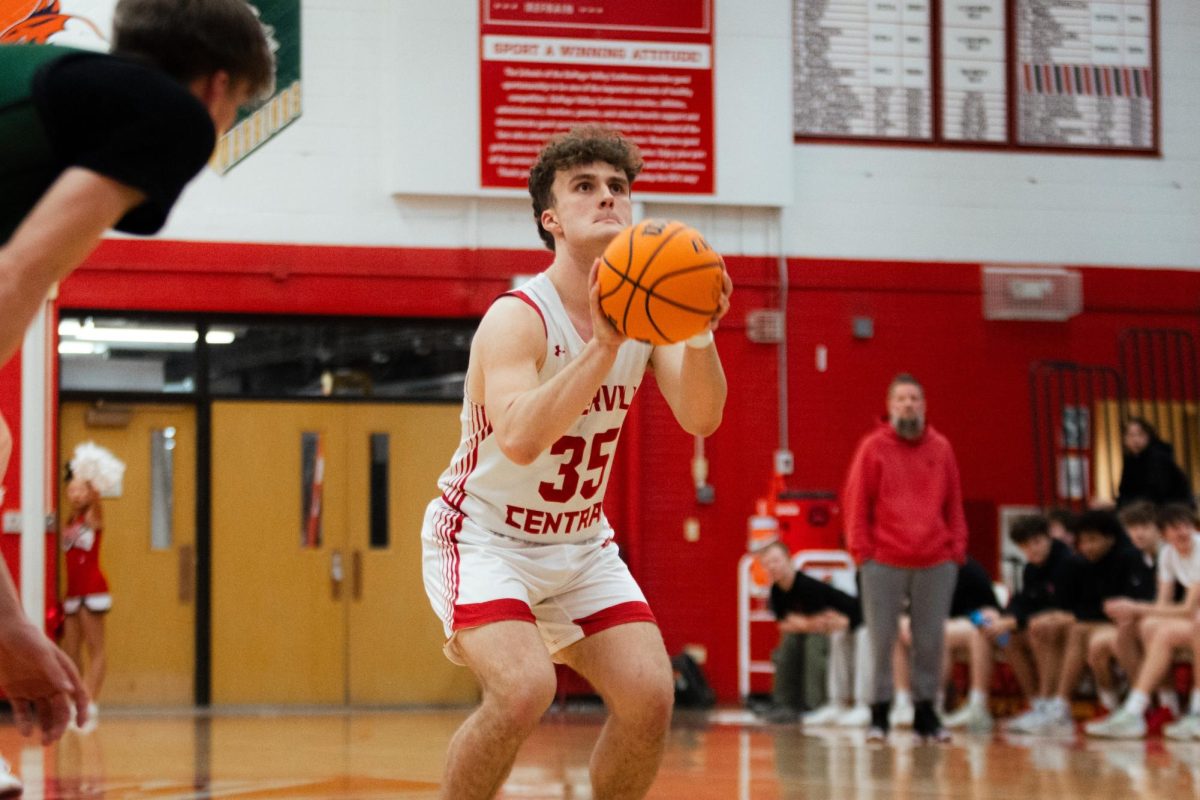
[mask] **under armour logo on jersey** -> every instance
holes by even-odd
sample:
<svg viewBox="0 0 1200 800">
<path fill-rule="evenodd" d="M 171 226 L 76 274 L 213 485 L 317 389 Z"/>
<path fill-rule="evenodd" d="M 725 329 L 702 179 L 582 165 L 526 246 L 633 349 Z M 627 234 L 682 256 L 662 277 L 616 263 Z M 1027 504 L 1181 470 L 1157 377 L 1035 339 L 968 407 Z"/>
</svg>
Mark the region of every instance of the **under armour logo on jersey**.
<svg viewBox="0 0 1200 800">
<path fill-rule="evenodd" d="M 554 347 L 554 356 L 558 357 L 562 356 L 565 351 L 561 346 L 556 344 Z"/>
</svg>

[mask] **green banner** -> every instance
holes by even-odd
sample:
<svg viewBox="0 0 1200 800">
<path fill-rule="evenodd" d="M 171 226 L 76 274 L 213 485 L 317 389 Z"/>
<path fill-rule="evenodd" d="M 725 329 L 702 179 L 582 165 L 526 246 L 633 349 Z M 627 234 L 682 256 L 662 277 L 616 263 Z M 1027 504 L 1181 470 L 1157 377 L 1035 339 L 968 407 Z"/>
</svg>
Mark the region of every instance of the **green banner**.
<svg viewBox="0 0 1200 800">
<path fill-rule="evenodd" d="M 256 0 L 252 5 L 257 8 L 264 23 L 272 28 L 278 47 L 276 54 L 277 71 L 275 92 L 270 99 L 242 111 L 233 127 L 220 138 L 210 164 L 215 171 L 224 174 L 298 118 L 302 110 L 301 57 L 301 21 L 300 0 Z"/>
</svg>

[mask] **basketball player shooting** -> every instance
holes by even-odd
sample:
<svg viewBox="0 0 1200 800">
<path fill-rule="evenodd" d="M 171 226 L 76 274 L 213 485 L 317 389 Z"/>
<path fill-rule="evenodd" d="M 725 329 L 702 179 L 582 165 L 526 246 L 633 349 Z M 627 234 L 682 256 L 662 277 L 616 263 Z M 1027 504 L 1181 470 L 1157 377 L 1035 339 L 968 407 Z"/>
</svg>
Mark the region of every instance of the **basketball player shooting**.
<svg viewBox="0 0 1200 800">
<path fill-rule="evenodd" d="M 445 655 L 475 672 L 482 690 L 482 703 L 453 736 L 447 757 L 441 797 L 462 800 L 491 798 L 500 790 L 521 746 L 552 701 L 556 690 L 555 660 L 584 675 L 605 701 L 609 715 L 590 761 L 593 798 L 608 800 L 645 797 L 661 763 L 674 699 L 673 677 L 665 646 L 645 597 L 622 562 L 601 509 L 610 466 L 627 409 L 649 366 L 678 423 L 691 434 L 709 435 L 720 425 L 727 385 L 711 332 L 728 308 L 732 282 L 725 276 L 719 307 L 705 331 L 685 343 L 658 347 L 624 338 L 600 310 L 597 268 L 606 245 L 632 222 L 630 186 L 643 165 L 635 145 L 614 131 L 590 126 L 550 140 L 531 171 L 529 183 L 539 234 L 554 256 L 551 266 L 517 290 L 500 297 L 484 316 L 472 344 L 465 389 L 461 444 L 438 484 L 443 494 L 428 506 L 422 534 L 425 588 L 446 632 Z"/>
<path fill-rule="evenodd" d="M 13 354 L 53 283 L 64 278 L 90 254 L 110 227 L 138 235 L 158 232 L 185 185 L 203 168 L 213 151 L 217 137 L 233 124 L 239 107 L 274 87 L 274 61 L 269 34 L 245 0 L 119 0 L 114 11 L 114 54 L 80 52 L 51 45 L 22 44 L 0 46 L 0 135 L 5 143 L 0 166 L 0 366 Z M 62 736 L 74 708 L 79 725 L 86 723 L 87 696 L 70 661 L 24 614 L 6 567 L 0 559 L 0 686 L 12 702 L 18 726 L 26 735 L 39 726 L 46 744 Z M 10 430 L 0 421 L 0 482 L 3 478 L 12 444 Z"/>
</svg>

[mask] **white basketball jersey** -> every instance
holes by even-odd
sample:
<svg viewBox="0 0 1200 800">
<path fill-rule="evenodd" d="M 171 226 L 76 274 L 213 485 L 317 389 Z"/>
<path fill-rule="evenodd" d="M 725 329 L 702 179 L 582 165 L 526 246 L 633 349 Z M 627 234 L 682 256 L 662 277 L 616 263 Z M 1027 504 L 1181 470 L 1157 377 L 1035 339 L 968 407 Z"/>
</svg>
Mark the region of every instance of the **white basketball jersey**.
<svg viewBox="0 0 1200 800">
<path fill-rule="evenodd" d="M 597 535 L 607 525 L 602 514 L 602 503 L 623 421 L 644 375 L 653 347 L 630 339 L 621 346 L 614 364 L 595 396 L 568 431 L 531 464 L 523 466 L 511 462 L 500 450 L 484 408 L 465 396 L 462 416 L 462 438 L 451 464 L 438 480 L 443 501 L 484 529 L 510 537 L 538 542 L 557 543 L 585 540 Z M 582 352 L 585 344 L 572 324 L 552 282 L 544 272 L 508 294 L 526 302 L 540 314 L 546 333 L 548 350 L 538 378 L 541 385 L 552 379 Z"/>
</svg>

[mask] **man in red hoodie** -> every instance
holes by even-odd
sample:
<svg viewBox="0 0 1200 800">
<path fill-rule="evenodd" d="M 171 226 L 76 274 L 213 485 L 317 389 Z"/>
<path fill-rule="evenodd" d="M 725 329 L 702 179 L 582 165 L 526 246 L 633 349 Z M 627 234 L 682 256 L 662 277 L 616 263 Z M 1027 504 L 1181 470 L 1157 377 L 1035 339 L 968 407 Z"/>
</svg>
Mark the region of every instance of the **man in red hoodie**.
<svg viewBox="0 0 1200 800">
<path fill-rule="evenodd" d="M 901 614 L 908 610 L 912 634 L 912 686 L 915 703 L 914 732 L 923 740 L 945 741 L 949 738 L 933 706 L 941 683 L 944 625 L 950 609 L 958 568 L 965 560 L 967 536 L 958 468 L 950 442 L 925 422 L 925 399 L 921 383 L 905 372 L 892 379 L 887 396 L 888 419 L 860 441 L 852 462 L 842 496 L 849 550 L 861 570 L 863 610 L 874 655 L 874 695 L 869 740 L 883 741 L 888 732 L 893 680 L 890 660 Z"/>
</svg>

